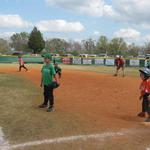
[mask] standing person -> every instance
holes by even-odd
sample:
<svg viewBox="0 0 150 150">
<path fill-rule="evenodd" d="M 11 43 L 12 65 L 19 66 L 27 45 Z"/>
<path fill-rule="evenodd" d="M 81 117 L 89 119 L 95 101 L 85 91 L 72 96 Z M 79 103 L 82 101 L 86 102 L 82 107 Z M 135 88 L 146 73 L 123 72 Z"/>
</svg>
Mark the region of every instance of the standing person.
<svg viewBox="0 0 150 150">
<path fill-rule="evenodd" d="M 19 72 L 21 72 L 21 68 L 24 68 L 27 72 L 28 70 L 25 66 L 25 62 L 24 62 L 22 57 L 20 56 L 18 56 L 19 68 Z"/>
<path fill-rule="evenodd" d="M 61 78 L 62 73 L 62 69 L 59 67 L 57 63 L 56 64 L 55 62 L 54 67 L 56 74 L 58 74 L 59 78 Z"/>
<path fill-rule="evenodd" d="M 47 111 L 50 112 L 54 111 L 54 96 L 53 92 L 55 87 L 56 89 L 59 85 L 59 84 L 56 74 L 54 67 L 51 63 L 52 58 L 51 54 L 45 54 L 44 56 L 44 60 L 45 64 L 43 66 L 41 71 L 42 75 L 41 80 L 41 87 L 44 87 L 44 100 L 43 104 L 40 105 L 39 108 L 46 108 L 48 105 L 48 100 L 49 102 L 49 106 Z M 55 79 L 55 82 L 52 80 Z"/>
<path fill-rule="evenodd" d="M 145 117 L 147 112 L 148 116 L 148 118 L 144 121 L 146 122 L 150 122 L 150 78 L 149 80 L 150 76 L 150 70 L 147 68 L 146 68 L 139 70 L 140 72 L 140 76 L 142 80 L 142 82 L 140 86 L 140 88 L 141 94 L 139 99 L 142 100 L 142 112 L 138 114 L 138 116 L 143 117 Z"/>
<path fill-rule="evenodd" d="M 122 69 L 123 75 L 122 75 L 124 78 L 125 74 L 125 70 L 124 72 L 125 66 L 125 61 L 122 56 L 117 55 L 115 60 L 116 72 L 114 76 L 118 76 L 118 73 L 120 69 Z"/>
</svg>

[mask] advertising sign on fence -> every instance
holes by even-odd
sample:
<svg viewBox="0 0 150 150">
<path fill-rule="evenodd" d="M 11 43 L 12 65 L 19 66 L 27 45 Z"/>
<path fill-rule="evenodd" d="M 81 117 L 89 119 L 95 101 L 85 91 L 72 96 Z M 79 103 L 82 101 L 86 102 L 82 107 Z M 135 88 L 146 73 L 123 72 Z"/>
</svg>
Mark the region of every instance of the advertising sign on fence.
<svg viewBox="0 0 150 150">
<path fill-rule="evenodd" d="M 109 66 L 113 66 L 114 64 L 114 59 L 106 59 L 106 63 L 105 64 Z"/>
<path fill-rule="evenodd" d="M 130 60 L 130 66 L 139 66 L 140 65 L 140 61 L 138 60 Z"/>
<path fill-rule="evenodd" d="M 63 58 L 62 61 L 63 64 L 71 64 L 71 58 Z"/>
<path fill-rule="evenodd" d="M 86 65 L 91 65 L 92 63 L 92 59 L 83 59 L 83 64 Z"/>
<path fill-rule="evenodd" d="M 82 58 L 74 58 L 73 60 L 73 64 L 77 64 L 78 65 L 82 64 L 81 59 Z"/>
<path fill-rule="evenodd" d="M 104 65 L 104 59 L 95 59 L 95 65 Z"/>
</svg>

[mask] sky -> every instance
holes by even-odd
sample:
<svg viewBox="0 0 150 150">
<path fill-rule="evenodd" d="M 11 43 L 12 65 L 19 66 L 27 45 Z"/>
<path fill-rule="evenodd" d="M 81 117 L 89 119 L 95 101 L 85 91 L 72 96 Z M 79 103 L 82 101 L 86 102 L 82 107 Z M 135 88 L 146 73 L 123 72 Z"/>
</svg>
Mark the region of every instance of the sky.
<svg viewBox="0 0 150 150">
<path fill-rule="evenodd" d="M 85 39 L 92 38 L 96 40 L 102 35 L 104 35 L 111 39 L 115 37 L 122 37 L 129 43 L 134 42 L 140 44 L 146 42 L 150 40 L 150 0 L 0 0 L 0 38 L 9 38 L 12 34 L 22 32 L 22 31 L 29 32 L 36 26 L 43 34 L 45 38 L 63 38 L 67 40 L 72 39 L 78 41 Z"/>
</svg>

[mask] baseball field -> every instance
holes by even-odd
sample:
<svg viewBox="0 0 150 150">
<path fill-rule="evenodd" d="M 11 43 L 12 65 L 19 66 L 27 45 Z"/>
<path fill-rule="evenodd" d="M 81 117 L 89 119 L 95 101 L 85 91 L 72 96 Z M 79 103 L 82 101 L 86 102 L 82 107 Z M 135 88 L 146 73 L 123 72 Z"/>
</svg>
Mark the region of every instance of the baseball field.
<svg viewBox="0 0 150 150">
<path fill-rule="evenodd" d="M 49 113 L 44 109 L 39 109 L 38 105 L 42 103 L 43 97 L 43 89 L 40 88 L 40 75 L 41 65 L 28 65 L 29 71 L 18 72 L 18 64 L 0 64 L 0 150 L 150 150 L 150 127 L 141 124 L 145 119 L 138 118 L 137 115 L 141 109 L 141 103 L 139 99 L 139 88 L 140 80 L 138 70 L 138 68 L 126 68 L 126 77 L 118 76 L 120 77 L 113 77 L 115 67 L 84 66 L 62 65 L 62 73 L 61 86 L 55 90 L 55 105 L 56 111 Z"/>
</svg>

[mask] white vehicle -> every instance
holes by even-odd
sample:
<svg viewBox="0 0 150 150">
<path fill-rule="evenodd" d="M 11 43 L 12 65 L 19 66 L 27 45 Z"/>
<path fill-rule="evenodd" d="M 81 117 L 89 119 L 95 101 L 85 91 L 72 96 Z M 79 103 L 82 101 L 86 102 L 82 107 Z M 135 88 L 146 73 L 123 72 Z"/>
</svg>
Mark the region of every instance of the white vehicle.
<svg viewBox="0 0 150 150">
<path fill-rule="evenodd" d="M 98 56 L 103 58 L 107 58 L 109 56 L 106 54 L 99 54 Z"/>
<path fill-rule="evenodd" d="M 88 54 L 80 54 L 79 57 L 88 58 Z"/>
<path fill-rule="evenodd" d="M 67 57 L 73 57 L 73 55 L 71 54 L 65 54 L 62 56 Z"/>
<path fill-rule="evenodd" d="M 97 55 L 95 54 L 89 54 L 88 57 L 97 57 Z"/>
<path fill-rule="evenodd" d="M 141 57 L 141 59 L 147 57 L 144 55 L 138 55 L 139 60 Z"/>
<path fill-rule="evenodd" d="M 150 54 L 146 54 L 145 57 L 147 59 L 149 59 L 150 58 Z"/>
<path fill-rule="evenodd" d="M 57 54 L 51 54 L 55 57 L 59 57 L 61 55 Z"/>
</svg>

